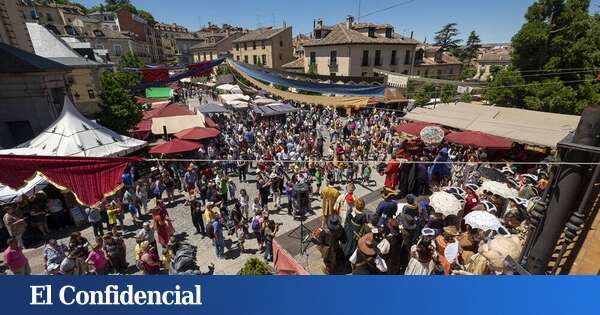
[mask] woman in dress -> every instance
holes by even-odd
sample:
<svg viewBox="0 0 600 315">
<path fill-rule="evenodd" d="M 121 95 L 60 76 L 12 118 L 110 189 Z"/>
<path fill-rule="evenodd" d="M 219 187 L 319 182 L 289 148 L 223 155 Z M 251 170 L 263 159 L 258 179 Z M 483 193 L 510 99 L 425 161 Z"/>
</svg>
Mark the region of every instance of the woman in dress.
<svg viewBox="0 0 600 315">
<path fill-rule="evenodd" d="M 169 225 L 166 219 L 161 214 L 161 208 L 155 207 L 152 211 L 152 226 L 156 232 L 158 237 L 158 241 L 164 249 L 167 245 L 169 240 L 170 234 L 170 230 Z"/>
<path fill-rule="evenodd" d="M 354 202 L 354 206 L 352 210 L 347 212 L 344 227 L 346 241 L 343 244 L 343 249 L 345 257 L 349 258 L 353 254 L 356 249 L 358 240 L 361 236 L 361 230 L 363 229 L 363 225 L 367 223 L 367 216 L 363 212 L 365 206 L 365 202 L 361 199 L 356 199 Z"/>
<path fill-rule="evenodd" d="M 434 250 L 431 241 L 426 240 L 422 240 L 411 248 L 411 258 L 405 271 L 404 275 L 430 275 L 435 268 L 435 264 L 433 260 Z"/>
</svg>

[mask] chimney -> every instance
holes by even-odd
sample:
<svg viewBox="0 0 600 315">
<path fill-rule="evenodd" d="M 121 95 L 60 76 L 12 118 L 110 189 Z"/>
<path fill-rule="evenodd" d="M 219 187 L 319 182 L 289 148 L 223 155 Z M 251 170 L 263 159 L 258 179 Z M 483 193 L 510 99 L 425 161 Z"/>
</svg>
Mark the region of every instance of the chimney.
<svg viewBox="0 0 600 315">
<path fill-rule="evenodd" d="M 346 19 L 346 26 L 349 30 L 352 26 L 354 21 L 354 17 L 352 15 L 348 15 Z"/>
<path fill-rule="evenodd" d="M 323 27 L 323 21 L 320 17 L 318 20 L 317 18 L 316 25 L 321 28 Z"/>
</svg>

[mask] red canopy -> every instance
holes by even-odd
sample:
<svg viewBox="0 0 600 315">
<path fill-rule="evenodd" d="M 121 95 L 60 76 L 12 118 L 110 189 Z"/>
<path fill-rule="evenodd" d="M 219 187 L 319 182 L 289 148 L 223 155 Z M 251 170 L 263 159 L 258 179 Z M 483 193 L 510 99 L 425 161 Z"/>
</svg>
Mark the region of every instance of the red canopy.
<svg viewBox="0 0 600 315">
<path fill-rule="evenodd" d="M 202 147 L 202 144 L 195 142 L 179 139 L 174 139 L 168 142 L 154 146 L 149 151 L 150 154 L 172 154 L 183 153 L 187 152 L 194 151 Z"/>
<path fill-rule="evenodd" d="M 141 158 L 119 158 L 75 157 L 30 156 L 8 155 L 0 155 L 0 182 L 14 189 L 18 189 L 26 184 L 27 180 L 33 178 L 37 172 L 41 173 L 46 180 L 61 189 L 69 189 L 74 195 L 78 202 L 84 205 L 94 205 L 101 201 L 104 197 L 118 190 L 122 184 L 121 177 L 129 162 L 141 161 Z"/>
<path fill-rule="evenodd" d="M 190 111 L 187 106 L 179 103 L 172 103 L 168 104 L 165 104 L 151 110 L 143 112 L 143 118 L 144 120 L 152 118 L 166 117 L 179 116 L 194 115 L 194 112 Z"/>
<path fill-rule="evenodd" d="M 420 122 L 416 121 L 418 122 L 413 122 L 394 126 L 393 129 L 398 133 L 404 132 L 405 133 L 415 136 L 419 136 L 422 129 L 429 126 L 435 126 L 437 125 L 425 122 Z"/>
<path fill-rule="evenodd" d="M 205 115 L 204 118 L 206 126 L 212 128 L 218 128 L 218 125 L 209 117 Z"/>
<path fill-rule="evenodd" d="M 181 131 L 175 134 L 175 137 L 186 140 L 195 140 L 195 141 L 212 138 L 216 137 L 220 134 L 219 130 L 212 128 L 192 127 L 194 128 L 189 128 Z"/>
<path fill-rule="evenodd" d="M 448 142 L 453 143 L 478 147 L 495 150 L 508 150 L 512 148 L 512 141 L 508 140 L 504 138 L 491 135 L 482 132 L 474 131 L 467 131 L 463 132 L 455 132 L 448 134 L 445 138 Z"/>
</svg>

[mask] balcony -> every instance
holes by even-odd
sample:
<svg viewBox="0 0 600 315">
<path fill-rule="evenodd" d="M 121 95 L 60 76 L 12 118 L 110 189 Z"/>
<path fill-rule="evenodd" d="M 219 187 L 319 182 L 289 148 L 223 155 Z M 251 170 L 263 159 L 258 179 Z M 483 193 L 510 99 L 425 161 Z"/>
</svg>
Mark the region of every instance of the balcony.
<svg viewBox="0 0 600 315">
<path fill-rule="evenodd" d="M 328 64 L 329 70 L 329 72 L 338 72 L 338 64 L 336 63 L 330 63 Z"/>
</svg>

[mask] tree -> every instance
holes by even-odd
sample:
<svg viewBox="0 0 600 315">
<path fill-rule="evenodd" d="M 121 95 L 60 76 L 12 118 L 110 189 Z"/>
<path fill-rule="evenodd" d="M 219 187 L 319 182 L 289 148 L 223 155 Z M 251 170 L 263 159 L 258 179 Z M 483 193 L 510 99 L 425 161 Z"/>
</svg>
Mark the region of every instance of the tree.
<svg viewBox="0 0 600 315">
<path fill-rule="evenodd" d="M 312 75 L 317 75 L 318 73 L 317 69 L 317 65 L 314 63 L 310 63 L 309 66 L 307 74 Z"/>
<path fill-rule="evenodd" d="M 441 96 L 440 98 L 442 103 L 450 103 L 454 101 L 456 94 L 456 87 L 452 85 L 444 85 L 441 89 Z"/>
<path fill-rule="evenodd" d="M 469 62 L 476 58 L 479 50 L 481 47 L 481 41 L 479 35 L 477 35 L 475 31 L 472 31 L 469 36 L 466 43 L 466 47 L 463 49 L 462 54 L 462 60 L 466 62 Z"/>
<path fill-rule="evenodd" d="M 133 100 L 132 96 L 129 91 L 131 87 L 141 83 L 141 76 L 136 73 L 127 73 L 122 71 L 125 67 L 138 68 L 143 67 L 143 62 L 137 57 L 129 53 L 124 55 L 115 72 L 107 70 L 102 73 L 100 80 L 100 91 L 99 95 L 101 102 L 100 106 L 101 110 L 98 117 L 101 124 L 119 133 L 124 134 L 134 127 L 141 120 L 141 110 Z"/>
<path fill-rule="evenodd" d="M 538 0 L 529 7 L 525 16 L 526 22 L 512 38 L 512 64 L 520 73 L 511 73 L 511 79 L 527 84 L 527 88 L 521 89 L 517 92 L 501 91 L 503 84 L 499 82 L 508 78 L 500 71 L 489 84 L 494 87 L 491 92 L 492 99 L 499 99 L 508 106 L 518 106 L 536 110 L 543 110 L 562 113 L 578 114 L 587 106 L 596 104 L 600 98 L 600 84 L 593 84 L 596 69 L 600 66 L 600 17 L 589 13 L 590 0 Z M 570 97 L 570 103 L 566 97 Z"/>
<path fill-rule="evenodd" d="M 451 50 L 451 51 L 455 49 L 459 46 L 462 41 L 461 39 L 456 38 L 459 34 L 456 23 L 449 23 L 443 27 L 440 31 L 436 32 L 434 37 L 435 45 L 440 47 L 445 50 Z"/>
<path fill-rule="evenodd" d="M 270 275 L 271 273 L 269 270 L 268 265 L 266 264 L 261 260 L 255 257 L 251 257 L 253 258 L 248 259 L 244 265 L 241 269 L 239 273 L 241 275 Z"/>
<path fill-rule="evenodd" d="M 468 80 L 473 78 L 477 73 L 477 71 L 475 67 L 470 65 L 466 65 L 465 67 L 464 65 L 461 75 L 461 80 Z"/>
<path fill-rule="evenodd" d="M 422 106 L 428 104 L 435 95 L 436 93 L 436 88 L 433 84 L 426 82 L 428 83 L 423 84 L 416 92 L 414 96 L 415 104 L 415 105 L 420 106 Z"/>
<path fill-rule="evenodd" d="M 524 86 L 525 82 L 519 73 L 511 69 L 505 69 L 500 71 L 488 85 L 487 89 L 485 91 L 485 98 L 492 103 L 500 106 L 513 107 L 519 107 L 523 105 L 523 100 L 526 94 L 526 87 Z"/>
<path fill-rule="evenodd" d="M 471 103 L 472 99 L 472 97 L 471 93 L 466 92 L 462 94 L 461 93 L 459 100 L 464 103 Z"/>
</svg>

